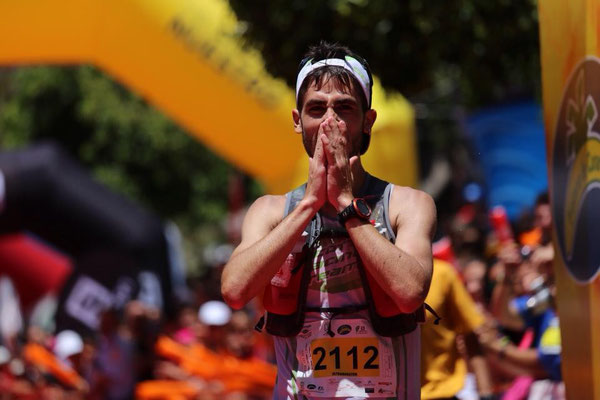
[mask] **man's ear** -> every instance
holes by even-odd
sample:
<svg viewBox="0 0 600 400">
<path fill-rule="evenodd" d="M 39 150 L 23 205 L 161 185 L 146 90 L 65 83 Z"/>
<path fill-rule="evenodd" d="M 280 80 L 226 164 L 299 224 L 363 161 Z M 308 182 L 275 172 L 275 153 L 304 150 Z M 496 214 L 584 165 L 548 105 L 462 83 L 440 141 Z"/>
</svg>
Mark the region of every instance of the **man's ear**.
<svg viewBox="0 0 600 400">
<path fill-rule="evenodd" d="M 373 126 L 377 117 L 377 112 L 373 109 L 369 109 L 369 110 L 365 112 L 365 116 L 363 126 L 363 133 L 368 134 L 370 135 Z"/>
<path fill-rule="evenodd" d="M 302 133 L 302 125 L 299 111 L 297 109 L 293 109 L 292 111 L 292 115 L 294 124 L 294 129 L 296 133 Z"/>
</svg>

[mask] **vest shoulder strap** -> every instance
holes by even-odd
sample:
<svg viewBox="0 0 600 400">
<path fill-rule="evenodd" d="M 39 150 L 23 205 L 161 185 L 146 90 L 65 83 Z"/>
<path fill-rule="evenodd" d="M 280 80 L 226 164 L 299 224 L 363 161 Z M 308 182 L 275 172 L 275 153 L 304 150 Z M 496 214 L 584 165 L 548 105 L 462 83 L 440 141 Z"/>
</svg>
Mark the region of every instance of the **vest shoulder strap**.
<svg viewBox="0 0 600 400">
<path fill-rule="evenodd" d="M 284 212 L 284 218 L 291 213 L 302 199 L 306 190 L 306 183 L 298 187 L 287 193 L 286 194 L 286 202 Z"/>
<path fill-rule="evenodd" d="M 363 185 L 358 194 L 359 197 L 364 197 L 369 203 L 374 212 L 373 215 L 375 222 L 386 228 L 388 234 L 384 236 L 393 241 L 396 237 L 392 229 L 389 218 L 389 200 L 393 186 L 392 184 L 367 174 Z M 286 200 L 284 212 L 284 218 L 292 212 L 304 196 L 306 189 L 306 183 L 286 193 Z M 305 232 L 309 233 L 309 239 L 318 235 L 322 227 L 326 222 L 321 218 L 320 213 L 317 213 L 316 218 L 305 228 Z"/>
</svg>

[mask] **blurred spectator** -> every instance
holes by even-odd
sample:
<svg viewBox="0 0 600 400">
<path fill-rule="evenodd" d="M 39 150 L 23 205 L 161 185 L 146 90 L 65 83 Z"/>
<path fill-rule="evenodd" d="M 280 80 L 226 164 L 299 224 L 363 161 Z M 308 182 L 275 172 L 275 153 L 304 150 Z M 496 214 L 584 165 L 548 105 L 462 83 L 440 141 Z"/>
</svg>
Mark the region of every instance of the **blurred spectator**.
<svg viewBox="0 0 600 400">
<path fill-rule="evenodd" d="M 79 334 L 71 330 L 66 330 L 57 334 L 55 338 L 54 349 L 53 349 L 56 356 L 67 365 L 73 368 L 77 369 L 75 366 L 79 364 L 79 360 L 84 348 L 83 340 Z"/>
<path fill-rule="evenodd" d="M 199 278 L 200 290 L 195 292 L 199 296 L 199 304 L 202 304 L 207 301 L 216 300 L 221 300 L 220 282 L 223 269 L 233 250 L 233 246 L 230 244 L 214 244 L 206 247 L 203 253 L 203 259 L 205 267 L 203 274 Z"/>
<path fill-rule="evenodd" d="M 490 304 L 490 310 L 501 326 L 507 329 L 515 331 L 523 331 L 524 327 L 523 321 L 513 312 L 511 312 L 508 306 L 512 297 L 516 295 L 522 295 L 526 292 L 522 284 L 523 280 L 522 275 L 527 275 L 530 271 L 531 264 L 522 264 L 523 259 L 519 245 L 512 241 L 503 245 L 498 254 L 498 259 L 492 268 L 495 284 Z"/>
<path fill-rule="evenodd" d="M 29 326 L 35 326 L 46 332 L 53 332 L 55 329 L 55 322 L 54 317 L 57 310 L 58 304 L 57 294 L 53 293 L 48 293 L 41 298 L 33 305 L 32 310 L 29 314 L 28 322 Z"/>
<path fill-rule="evenodd" d="M 134 300 L 127 303 L 124 310 L 124 322 L 120 329 L 121 335 L 133 343 L 134 349 L 134 367 L 135 381 L 140 380 L 152 378 L 155 359 L 153 349 L 159 333 L 160 327 L 160 314 L 159 310 L 140 301 Z"/>
<path fill-rule="evenodd" d="M 61 389 L 72 391 L 82 395 L 88 392 L 88 384 L 75 370 L 53 354 L 47 349 L 41 345 L 36 343 L 27 343 L 23 350 L 23 357 L 26 363 L 26 375 L 32 384 L 37 393 L 53 392 L 57 396 Z"/>
<path fill-rule="evenodd" d="M 0 276 L 0 333 L 2 341 L 9 349 L 13 351 L 16 350 L 16 340 L 18 333 L 23 329 L 23 322 L 18 294 L 12 280 L 6 276 Z"/>
<path fill-rule="evenodd" d="M 516 346 L 493 329 L 480 337 L 481 342 L 492 357 L 491 361 L 507 373 L 522 376 L 517 382 L 523 386 L 518 391 L 522 397 L 513 396 L 509 398 L 548 399 L 563 399 L 565 395 L 560 371 L 561 357 L 560 331 L 554 302 L 555 288 L 551 265 L 554 254 L 551 244 L 542 245 L 541 240 L 538 245 L 519 246 L 515 243 L 508 243 L 501 248 L 498 258 L 498 262 L 503 273 L 494 290 L 492 309 L 499 323 L 503 326 L 509 326 L 513 329 L 529 329 L 532 333 L 531 346 Z M 516 393 L 514 384 L 508 392 L 512 394 Z M 528 381 L 522 377 L 530 377 Z"/>
<path fill-rule="evenodd" d="M 50 345 L 51 341 L 50 334 L 41 327 L 37 325 L 30 324 L 26 330 L 26 336 L 25 341 L 29 343 L 36 343 L 41 345 L 46 346 Z"/>
<path fill-rule="evenodd" d="M 484 232 L 485 220 L 485 215 L 480 208 L 478 204 L 473 204 L 469 203 L 462 206 L 452 218 L 449 227 L 449 232 L 455 255 L 459 263 L 464 262 L 463 260 L 483 253 L 485 245 L 485 236 Z"/>
<path fill-rule="evenodd" d="M 462 335 L 469 365 L 477 381 L 477 389 L 480 398 L 492 398 L 492 385 L 487 365 L 479 345 L 475 331 L 481 328 L 485 322 L 484 316 L 478 311 L 477 307 L 465 289 L 456 272 L 451 265 L 443 261 L 434 259 L 434 271 L 430 289 L 425 301 L 438 312 L 442 318 L 439 325 L 434 325 L 431 314 L 421 329 L 422 346 L 421 351 L 421 399 L 450 399 L 455 397 L 465 385 L 468 371 L 467 363 L 460 353 L 457 344 L 457 336 Z"/>
<path fill-rule="evenodd" d="M 205 253 L 208 268 L 204 276 L 188 281 L 197 296 L 180 305 L 176 315 L 166 315 L 137 301 L 128 302 L 122 310 L 108 310 L 102 315 L 100 332 L 82 337 L 81 332 L 65 331 L 51 336 L 56 299 L 52 297 L 26 320 L 12 319 L 16 298 L 4 289 L 5 300 L 0 300 L 0 318 L 6 334 L 0 350 L 0 399 L 166 399 L 270 399 L 276 373 L 275 367 L 265 360 L 272 360 L 272 347 L 267 336 L 258 334 L 252 330 L 261 306 L 253 302 L 248 309 L 234 312 L 220 300 L 219 279 L 222 264 L 229 255 L 229 246 L 214 246 Z M 502 241 L 490 240 L 491 246 L 485 247 L 488 234 L 486 223 L 488 215 L 479 202 L 462 205 L 444 226 L 448 235 L 436 243 L 438 249 L 453 265 L 436 260 L 433 279 L 427 301 L 442 317 L 440 325 L 432 325 L 432 315 L 422 327 L 422 399 L 454 398 L 461 399 L 487 398 L 497 392 L 505 400 L 528 399 L 564 399 L 564 388 L 560 380 L 560 337 L 554 302 L 553 248 L 551 242 L 552 222 L 547 194 L 538 197 L 531 214 L 523 218 L 524 225 L 511 227 L 515 234 Z"/>
<path fill-rule="evenodd" d="M 480 312 L 484 315 L 488 315 L 487 307 L 488 299 L 487 270 L 487 266 L 484 260 L 479 257 L 473 257 L 464 261 L 464 265 L 461 269 L 465 287 L 467 291 L 477 306 Z"/>
<path fill-rule="evenodd" d="M 541 235 L 539 243 L 540 245 L 544 246 L 550 243 L 552 239 L 552 219 L 551 208 L 549 200 L 549 194 L 546 192 L 539 195 L 536 200 L 534 210 L 534 227 L 541 231 Z"/>
<path fill-rule="evenodd" d="M 156 396 L 167 388 L 169 382 L 185 382 L 185 386 L 178 386 L 172 390 L 188 391 L 193 387 L 202 398 L 231 398 L 242 399 L 269 398 L 275 381 L 275 367 L 254 356 L 252 347 L 253 343 L 250 318 L 242 312 L 232 313 L 231 309 L 221 301 L 210 301 L 203 304 L 198 311 L 197 325 L 194 330 L 196 334 L 191 342 L 186 344 L 164 335 L 159 338 L 156 345 L 156 351 L 164 360 L 157 363 L 156 377 L 158 381 L 143 382 L 137 389 L 137 394 L 147 396 L 151 393 Z"/>
<path fill-rule="evenodd" d="M 240 311 L 236 311 L 232 314 L 230 322 L 228 325 L 225 341 L 227 351 L 234 356 L 241 359 L 249 359 L 254 357 L 256 346 L 256 336 L 253 331 L 253 326 L 254 324 L 247 312 L 242 310 Z"/>
<path fill-rule="evenodd" d="M 192 343 L 195 339 L 196 332 L 194 327 L 197 323 L 197 313 L 194 307 L 189 304 L 182 304 L 177 312 L 173 334 L 173 338 L 181 344 L 188 345 Z"/>
<path fill-rule="evenodd" d="M 551 300 L 546 297 L 548 288 L 540 287 L 543 283 L 541 275 L 537 275 L 533 280 L 523 277 L 523 279 L 528 280 L 531 288 L 528 294 L 514 299 L 513 309 L 526 321 L 526 325 L 534 329 L 534 347 L 529 349 L 521 349 L 502 338 L 498 338 L 495 332 L 481 338 L 487 350 L 497 358 L 500 364 L 506 364 L 507 369 L 522 374 L 530 375 L 539 381 L 533 383 L 530 389 L 528 399 L 564 399 L 564 388 L 561 381 L 560 362 L 561 345 L 558 318 L 555 311 L 551 305 Z"/>
<path fill-rule="evenodd" d="M 133 395 L 135 380 L 134 356 L 135 350 L 135 345 L 130 336 L 124 334 L 119 321 L 119 310 L 109 309 L 102 313 L 100 325 L 100 336 L 99 336 L 92 380 L 92 393 L 97 398 L 109 400 L 117 400 L 130 399 Z"/>
<path fill-rule="evenodd" d="M 231 321 L 232 311 L 224 302 L 214 300 L 203 303 L 198 312 L 198 318 L 201 324 L 207 327 L 206 334 L 203 338 L 203 344 L 214 352 L 224 352 L 226 347 L 225 341 L 226 335 L 225 336 L 226 331 L 225 326 Z"/>
</svg>

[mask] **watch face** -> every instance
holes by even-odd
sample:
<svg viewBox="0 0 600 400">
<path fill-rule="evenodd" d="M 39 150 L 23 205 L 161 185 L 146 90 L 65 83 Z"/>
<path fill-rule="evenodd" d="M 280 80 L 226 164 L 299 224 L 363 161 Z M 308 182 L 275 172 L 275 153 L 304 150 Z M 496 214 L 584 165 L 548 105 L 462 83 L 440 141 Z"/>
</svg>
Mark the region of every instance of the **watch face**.
<svg viewBox="0 0 600 400">
<path fill-rule="evenodd" d="M 355 202 L 355 207 L 358 214 L 362 217 L 366 217 L 370 216 L 371 212 L 371 210 L 367 203 L 362 199 L 356 199 Z"/>
</svg>

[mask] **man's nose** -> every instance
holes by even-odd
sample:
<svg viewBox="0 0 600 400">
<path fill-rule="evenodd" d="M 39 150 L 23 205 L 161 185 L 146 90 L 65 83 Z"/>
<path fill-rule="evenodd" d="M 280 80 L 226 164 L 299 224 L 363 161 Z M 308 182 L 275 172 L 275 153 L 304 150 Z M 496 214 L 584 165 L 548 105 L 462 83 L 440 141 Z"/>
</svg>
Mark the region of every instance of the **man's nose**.
<svg viewBox="0 0 600 400">
<path fill-rule="evenodd" d="M 326 112 L 324 116 L 324 120 L 330 117 L 332 117 L 337 121 L 339 121 L 339 117 L 335 111 L 333 107 L 327 107 Z"/>
</svg>

